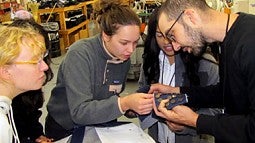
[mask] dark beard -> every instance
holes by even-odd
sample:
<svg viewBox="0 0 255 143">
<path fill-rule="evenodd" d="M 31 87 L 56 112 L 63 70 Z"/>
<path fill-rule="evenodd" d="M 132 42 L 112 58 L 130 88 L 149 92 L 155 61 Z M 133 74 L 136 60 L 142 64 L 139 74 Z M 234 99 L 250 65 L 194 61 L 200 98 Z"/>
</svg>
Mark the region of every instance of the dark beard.
<svg viewBox="0 0 255 143">
<path fill-rule="evenodd" d="M 207 48 L 207 44 L 205 43 L 206 44 L 202 47 L 197 47 L 200 49 L 195 51 L 197 52 L 192 51 L 194 52 L 192 53 L 196 56 L 201 56 L 205 53 Z"/>
<path fill-rule="evenodd" d="M 196 56 L 201 56 L 206 52 L 207 44 L 208 44 L 205 39 L 205 38 L 200 32 L 196 31 L 189 27 L 186 23 L 182 22 L 182 23 L 187 34 L 186 36 L 189 37 L 191 37 L 192 41 L 194 41 L 193 45 L 197 45 L 196 46 L 192 46 L 192 50 L 193 48 L 192 53 Z"/>
</svg>

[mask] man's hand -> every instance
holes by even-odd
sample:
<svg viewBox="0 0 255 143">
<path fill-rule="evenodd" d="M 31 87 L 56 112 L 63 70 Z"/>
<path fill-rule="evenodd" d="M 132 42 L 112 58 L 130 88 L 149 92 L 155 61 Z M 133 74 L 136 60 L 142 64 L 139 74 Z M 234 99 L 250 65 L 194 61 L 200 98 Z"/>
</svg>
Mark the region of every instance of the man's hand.
<svg viewBox="0 0 255 143">
<path fill-rule="evenodd" d="M 152 93 L 151 94 L 155 92 L 164 93 L 180 93 L 180 91 L 179 87 L 174 87 L 167 85 L 165 85 L 157 83 L 158 84 L 152 84 L 150 87 L 150 89 L 148 93 Z"/>
<path fill-rule="evenodd" d="M 174 132 L 179 132 L 184 130 L 185 126 L 181 125 L 182 124 L 177 124 L 173 122 L 169 121 L 166 121 L 167 124 L 170 130 Z"/>
<path fill-rule="evenodd" d="M 171 110 L 167 110 L 166 106 L 165 108 L 166 103 L 170 100 L 167 99 L 166 100 L 162 100 L 158 108 L 154 105 L 154 110 L 156 114 L 157 115 L 168 120 L 168 121 L 173 122 L 179 124 L 188 125 L 186 126 L 196 127 L 196 123 L 198 118 L 198 114 L 193 111 L 188 107 L 183 105 L 179 105 L 175 107 Z"/>
</svg>

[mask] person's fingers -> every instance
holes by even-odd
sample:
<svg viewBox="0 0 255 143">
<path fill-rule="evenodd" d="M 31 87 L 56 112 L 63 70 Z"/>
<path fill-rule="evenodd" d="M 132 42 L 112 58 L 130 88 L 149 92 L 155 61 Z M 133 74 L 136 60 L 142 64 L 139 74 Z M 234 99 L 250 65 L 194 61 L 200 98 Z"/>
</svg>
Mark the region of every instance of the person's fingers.
<svg viewBox="0 0 255 143">
<path fill-rule="evenodd" d="M 185 127 L 183 125 L 172 122 L 168 121 L 166 121 L 167 124 L 170 129 L 171 130 L 175 132 L 180 131 L 182 131 Z"/>
<path fill-rule="evenodd" d="M 166 105 L 169 101 L 169 99 L 165 99 L 161 101 L 158 107 L 158 110 L 161 112 L 166 112 L 167 110 Z"/>
<path fill-rule="evenodd" d="M 150 87 L 149 91 L 148 92 L 149 94 L 153 94 L 155 91 L 156 93 L 158 89 L 160 85 L 161 84 L 152 84 Z"/>
<path fill-rule="evenodd" d="M 162 118 L 166 118 L 167 116 L 167 109 L 165 107 L 165 102 L 166 104 L 168 99 L 164 100 L 163 99 L 157 108 L 155 101 L 153 107 L 153 108 L 156 115 L 162 117 Z"/>
<path fill-rule="evenodd" d="M 53 139 L 52 138 L 48 138 L 42 135 L 35 140 L 36 142 L 37 143 L 52 143 L 53 141 Z"/>
</svg>

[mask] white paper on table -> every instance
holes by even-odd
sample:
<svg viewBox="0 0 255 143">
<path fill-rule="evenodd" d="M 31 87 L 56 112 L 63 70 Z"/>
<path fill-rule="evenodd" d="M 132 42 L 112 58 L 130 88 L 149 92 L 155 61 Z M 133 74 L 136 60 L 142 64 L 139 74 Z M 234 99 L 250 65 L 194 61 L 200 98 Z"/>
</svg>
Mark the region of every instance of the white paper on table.
<svg viewBox="0 0 255 143">
<path fill-rule="evenodd" d="M 155 143 L 155 141 L 146 133 L 140 128 L 138 127 L 133 123 L 128 123 L 130 124 L 125 124 L 117 126 L 111 127 L 97 127 L 95 128 L 98 135 L 102 143 Z"/>
</svg>

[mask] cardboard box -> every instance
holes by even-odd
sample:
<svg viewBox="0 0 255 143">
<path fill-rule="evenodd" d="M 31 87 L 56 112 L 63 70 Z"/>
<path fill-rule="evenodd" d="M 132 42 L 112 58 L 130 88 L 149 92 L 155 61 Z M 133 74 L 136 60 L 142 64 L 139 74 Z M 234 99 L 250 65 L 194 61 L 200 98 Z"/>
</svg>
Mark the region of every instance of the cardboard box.
<svg viewBox="0 0 255 143">
<path fill-rule="evenodd" d="M 86 28 L 85 30 L 81 30 L 79 31 L 79 35 L 80 39 L 84 38 L 88 38 L 89 37 L 88 30 Z"/>
<path fill-rule="evenodd" d="M 70 36 L 70 44 L 74 43 L 74 42 L 79 40 L 80 39 L 79 32 L 71 35 Z"/>
<path fill-rule="evenodd" d="M 68 47 L 65 47 L 64 43 L 64 39 L 63 38 L 59 38 L 59 39 L 60 44 L 61 54 L 65 54 L 65 52 L 66 52 Z"/>
<path fill-rule="evenodd" d="M 9 12 L 5 13 L 0 15 L 0 22 L 4 22 L 11 21 L 11 13 Z"/>
</svg>

